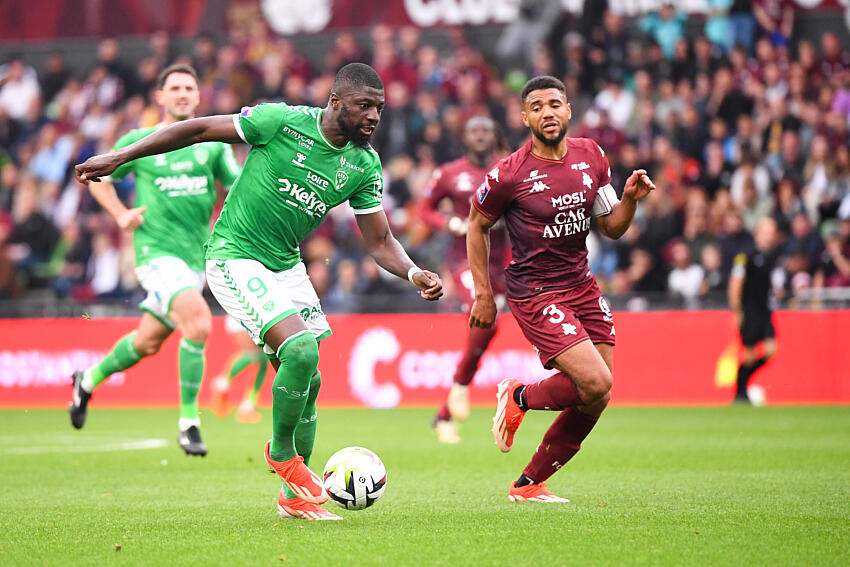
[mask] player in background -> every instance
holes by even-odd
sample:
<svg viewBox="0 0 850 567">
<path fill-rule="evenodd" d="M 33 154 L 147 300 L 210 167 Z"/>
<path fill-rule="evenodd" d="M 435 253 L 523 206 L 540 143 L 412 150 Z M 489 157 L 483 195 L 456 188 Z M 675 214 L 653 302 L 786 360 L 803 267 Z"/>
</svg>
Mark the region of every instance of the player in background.
<svg viewBox="0 0 850 567">
<path fill-rule="evenodd" d="M 300 257 L 299 243 L 320 224 L 330 209 L 347 201 L 352 207 L 367 250 L 381 267 L 416 286 L 423 300 L 437 300 L 443 293 L 439 277 L 416 266 L 392 234 L 382 206 L 383 176 L 379 157 L 368 143 L 384 107 L 384 84 L 371 66 L 353 62 L 338 70 L 326 108 L 265 104 L 244 108 L 240 114 L 206 117 L 177 123 L 118 151 L 92 158 L 75 168 L 81 183 L 107 175 L 122 164 L 141 157 L 208 141 L 245 142 L 252 146 L 242 173 L 229 193 L 206 247 L 208 284 L 221 305 L 247 328 L 255 342 L 271 355 L 276 371 L 273 387 L 273 437 L 265 446 L 265 460 L 285 483 L 278 496 L 278 512 L 282 516 L 311 519 L 341 519 L 320 506 L 327 498 L 321 479 L 307 467 L 313 448 L 316 429 L 316 400 L 321 382 L 318 366 L 318 341 L 332 333 Z"/>
<path fill-rule="evenodd" d="M 734 260 L 728 287 L 728 300 L 736 321 L 744 348 L 741 362 L 738 369 L 736 393 L 733 402 L 751 404 L 747 391 L 748 384 L 754 373 L 758 370 L 775 354 L 776 348 L 775 333 L 770 305 L 773 275 L 780 252 L 778 230 L 776 222 L 772 217 L 762 217 L 756 226 L 754 233 L 755 249 L 749 252 L 738 254 Z M 764 348 L 760 357 L 756 348 L 760 342 Z"/>
<path fill-rule="evenodd" d="M 242 400 L 236 408 L 236 419 L 242 423 L 259 423 L 263 417 L 257 410 L 257 399 L 266 376 L 268 367 L 268 358 L 254 343 L 245 328 L 233 317 L 226 316 L 226 329 L 233 338 L 238 350 L 229 363 L 227 374 L 216 376 L 211 385 L 211 397 L 210 406 L 213 413 L 222 418 L 227 417 L 232 408 L 227 398 L 228 391 L 232 380 L 244 370 L 252 365 L 257 365 L 252 386 L 246 390 Z"/>
<path fill-rule="evenodd" d="M 133 231 L 137 279 L 148 294 L 139 306 L 144 312 L 137 328 L 120 339 L 110 353 L 98 365 L 73 373 L 73 398 L 69 410 L 72 425 L 79 430 L 85 423 L 88 403 L 95 388 L 113 374 L 130 368 L 146 357 L 157 353 L 168 336 L 177 328 L 182 333 L 178 361 L 181 400 L 178 443 L 187 454 L 205 456 L 207 448 L 201 437 L 197 397 L 204 371 L 204 346 L 212 325 L 212 314 L 201 292 L 204 286 L 204 243 L 208 237 L 210 220 L 217 197 L 215 182 L 217 178 L 227 189 L 236 179 L 241 170 L 229 145 L 212 140 L 182 149 L 170 148 L 111 170 L 111 176 L 102 176 L 88 184 L 90 192 L 123 230 Z M 199 82 L 195 69 L 186 65 L 172 65 L 161 72 L 154 98 L 163 111 L 163 120 L 154 127 L 134 130 L 118 140 L 115 146 L 116 151 L 162 131 L 172 124 L 182 124 L 193 117 L 199 102 Z M 120 179 L 135 173 L 136 194 L 134 208 L 127 208 L 118 197 L 110 179 Z"/>
<path fill-rule="evenodd" d="M 495 165 L 476 194 L 470 216 L 467 237 L 468 258 L 474 281 L 475 299 L 470 316 L 470 327 L 491 328 L 497 309 L 489 273 L 489 231 L 498 219 L 504 218 L 512 247 L 512 260 L 506 271 L 508 304 L 526 338 L 531 342 L 544 366 L 559 372 L 528 386 L 508 377 L 499 383 L 493 433 L 497 444 L 504 453 L 511 449 L 516 431 L 528 409 L 559 411 L 528 465 L 509 489 L 509 501 L 567 502 L 549 491 L 544 482 L 573 457 L 607 405 L 610 398 L 615 331 L 612 314 L 588 267 L 586 239 L 594 216 L 601 232 L 610 238 L 620 238 L 631 224 L 638 202 L 655 188 L 644 170 L 635 170 L 626 181 L 621 201 L 611 185 L 611 170 L 603 150 L 592 139 L 566 138 L 571 111 L 562 81 L 550 76 L 539 76 L 529 81 L 522 90 L 522 121 L 531 130 L 532 138 L 517 151 Z"/>
<path fill-rule="evenodd" d="M 444 264 L 449 268 L 457 294 L 463 302 L 466 313 L 470 310 L 474 298 L 472 276 L 468 266 L 466 252 L 466 232 L 472 196 L 492 166 L 498 153 L 500 158 L 508 153 L 505 143 L 495 122 L 487 116 L 474 116 L 465 123 L 463 139 L 467 155 L 437 168 L 427 189 L 421 213 L 424 221 L 434 228 L 448 231 L 452 235 Z M 497 323 L 488 329 L 469 328 L 466 348 L 455 373 L 445 402 L 436 415 L 433 426 L 440 442 L 453 444 L 460 442 L 456 421 L 466 420 L 469 414 L 469 399 L 468 388 L 477 370 L 482 356 L 497 331 Z M 507 235 L 503 227 L 491 230 L 491 252 L 490 275 L 496 298 L 504 304 L 504 269 L 507 253 Z"/>
</svg>

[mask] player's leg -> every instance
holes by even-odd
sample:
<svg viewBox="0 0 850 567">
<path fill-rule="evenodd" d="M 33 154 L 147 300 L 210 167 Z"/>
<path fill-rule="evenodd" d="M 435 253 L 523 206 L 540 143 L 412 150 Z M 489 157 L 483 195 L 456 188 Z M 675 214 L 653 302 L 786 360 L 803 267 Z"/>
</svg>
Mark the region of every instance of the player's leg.
<svg viewBox="0 0 850 567">
<path fill-rule="evenodd" d="M 749 382 L 754 372 L 766 362 L 767 358 L 760 359 L 756 348 L 759 342 L 774 338 L 774 332 L 769 315 L 766 317 L 759 313 L 745 311 L 740 331 L 743 350 L 736 381 L 736 392 L 732 403 L 750 404 L 751 401 L 747 392 Z M 775 341 L 773 341 L 771 355 L 775 350 Z"/>
<path fill-rule="evenodd" d="M 69 412 L 73 426 L 78 429 L 82 428 L 86 420 L 88 403 L 95 388 L 115 373 L 125 370 L 135 365 L 143 358 L 158 352 L 163 342 L 170 334 L 172 329 L 146 311 L 142 316 L 138 327 L 120 339 L 109 353 L 99 363 L 85 370 L 78 370 L 73 373 L 73 399 L 69 407 Z"/>
<path fill-rule="evenodd" d="M 306 407 L 310 391 L 310 382 L 318 367 L 318 343 L 299 315 L 294 314 L 277 323 L 264 334 L 263 341 L 274 350 L 276 357 L 280 362 L 273 384 L 273 437 L 266 449 L 266 460 L 298 498 L 319 505 L 327 499 L 319 478 L 306 467 L 303 457 L 297 454 L 295 432 Z"/>
<path fill-rule="evenodd" d="M 202 382 L 205 362 L 204 357 L 204 348 L 212 326 L 212 316 L 208 305 L 198 289 L 188 287 L 173 297 L 169 315 L 176 323 L 183 336 L 180 342 L 178 360 L 180 392 L 181 396 L 179 424 L 179 443 L 187 454 L 204 456 L 207 452 L 207 448 L 200 437 L 200 418 L 197 398 Z"/>
<path fill-rule="evenodd" d="M 273 387 L 273 436 L 265 449 L 265 461 L 301 499 L 314 504 L 323 503 L 327 498 L 319 479 L 304 463 L 303 457 L 297 455 L 295 445 L 295 429 L 307 403 L 311 378 L 316 373 L 318 362 L 318 344 L 292 300 L 291 291 L 283 281 L 288 272 L 297 272 L 297 279 L 310 285 L 303 264 L 279 274 L 273 273 L 257 261 L 242 258 L 241 260 L 207 260 L 207 276 L 211 290 L 222 307 L 244 325 L 255 342 L 278 361 Z"/>
<path fill-rule="evenodd" d="M 224 375 L 218 374 L 211 384 L 211 394 L 210 405 L 213 413 L 220 417 L 226 417 L 232 409 L 228 400 L 228 393 L 232 380 L 250 365 L 262 357 L 263 372 L 265 372 L 265 366 L 266 362 L 264 354 L 258 350 L 246 329 L 232 316 L 228 315 L 225 319 L 225 329 L 233 338 L 236 348 L 236 352 L 229 360 L 226 366 L 227 371 Z"/>
<path fill-rule="evenodd" d="M 257 409 L 257 400 L 263 384 L 267 375 L 268 363 L 267 357 L 258 349 L 255 347 L 249 352 L 252 362 L 256 364 L 256 370 L 253 383 L 250 387 L 246 389 L 244 396 L 237 409 L 236 417 L 239 422 L 246 423 L 257 423 L 261 420 L 261 416 Z"/>
</svg>

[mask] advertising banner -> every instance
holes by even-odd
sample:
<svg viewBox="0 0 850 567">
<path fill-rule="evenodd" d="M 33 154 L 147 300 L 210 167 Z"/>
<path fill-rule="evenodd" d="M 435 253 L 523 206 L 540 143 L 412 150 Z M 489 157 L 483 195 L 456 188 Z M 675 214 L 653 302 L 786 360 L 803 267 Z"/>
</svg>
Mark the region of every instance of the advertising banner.
<svg viewBox="0 0 850 567">
<path fill-rule="evenodd" d="M 334 334 L 321 342 L 320 364 L 323 380 L 320 403 L 325 406 L 390 408 L 400 406 L 441 404 L 467 340 L 464 315 L 349 315 L 329 317 Z M 726 404 L 731 400 L 740 349 L 730 313 L 721 311 L 668 311 L 640 313 L 615 313 L 617 344 L 614 350 L 613 404 Z M 0 407 L 65 407 L 70 400 L 70 373 L 99 361 L 120 337 L 135 327 L 137 319 L 0 319 Z M 850 311 L 784 311 L 774 314 L 779 346 L 778 353 L 752 380 L 764 390 L 767 404 L 850 404 L 850 349 L 845 345 L 850 334 Z M 169 337 L 160 353 L 109 379 L 94 392 L 95 407 L 175 407 L 179 398 L 177 357 L 178 337 Z M 484 356 L 470 391 L 474 404 L 493 405 L 496 383 L 506 376 L 530 382 L 551 374 L 543 366 L 509 314 L 501 315 L 499 332 Z M 237 347 L 218 317 L 206 349 L 206 371 L 200 399 L 205 405 L 213 377 L 224 372 Z M 233 396 L 236 402 L 253 378 L 250 368 L 237 378 Z M 271 374 L 262 394 L 261 405 L 270 405 Z"/>
</svg>

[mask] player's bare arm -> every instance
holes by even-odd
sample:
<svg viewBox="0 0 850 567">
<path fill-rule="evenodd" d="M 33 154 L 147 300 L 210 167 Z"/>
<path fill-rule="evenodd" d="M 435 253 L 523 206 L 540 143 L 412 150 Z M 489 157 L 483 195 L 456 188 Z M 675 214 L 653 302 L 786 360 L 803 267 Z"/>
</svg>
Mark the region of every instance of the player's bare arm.
<svg viewBox="0 0 850 567">
<path fill-rule="evenodd" d="M 382 210 L 375 213 L 356 215 L 357 222 L 369 253 L 382 268 L 403 279 L 408 279 L 408 274 L 415 265 L 391 231 L 385 214 Z M 425 299 L 431 301 L 439 299 L 443 294 L 442 284 L 438 274 L 425 270 L 420 270 L 412 275 L 411 280 L 420 290 L 421 296 Z"/>
<path fill-rule="evenodd" d="M 93 157 L 75 167 L 75 174 L 78 181 L 82 183 L 89 181 L 100 181 L 101 177 L 109 175 L 121 165 L 139 158 L 172 151 L 201 142 L 216 141 L 227 143 L 243 143 L 237 132 L 232 115 L 219 115 L 180 121 L 163 128 L 136 142 L 118 150 Z"/>
<path fill-rule="evenodd" d="M 736 325 L 740 327 L 743 321 L 743 308 L 742 303 L 744 282 L 745 278 L 740 275 L 733 273 L 730 277 L 728 285 L 728 300 L 730 308 L 734 313 Z"/>
<path fill-rule="evenodd" d="M 134 230 L 140 226 L 144 220 L 143 215 L 147 207 L 127 208 L 118 197 L 114 186 L 108 181 L 93 181 L 88 184 L 90 193 L 101 206 L 106 211 L 112 216 L 121 230 Z"/>
<path fill-rule="evenodd" d="M 632 221 L 637 207 L 637 203 L 655 189 L 655 185 L 648 176 L 646 170 L 639 169 L 633 171 L 625 183 L 622 199 L 613 208 L 611 213 L 597 218 L 601 233 L 610 238 L 617 239 L 625 233 Z"/>
<path fill-rule="evenodd" d="M 469 265 L 473 278 L 475 294 L 475 299 L 470 312 L 469 327 L 491 328 L 495 321 L 497 313 L 497 308 L 492 289 L 489 276 L 490 240 L 489 231 L 496 222 L 488 218 L 473 207 L 470 212 L 467 234 L 467 252 Z"/>
</svg>

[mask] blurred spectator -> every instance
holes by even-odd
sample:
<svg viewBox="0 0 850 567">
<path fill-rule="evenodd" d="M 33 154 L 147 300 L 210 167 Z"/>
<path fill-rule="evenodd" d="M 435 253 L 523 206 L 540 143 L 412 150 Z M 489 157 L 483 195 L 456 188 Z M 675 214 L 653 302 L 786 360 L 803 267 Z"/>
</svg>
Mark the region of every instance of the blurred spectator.
<svg viewBox="0 0 850 567">
<path fill-rule="evenodd" d="M 726 53 L 735 45 L 736 36 L 733 33 L 731 22 L 729 15 L 730 11 L 734 4 L 734 0 L 707 0 L 707 11 L 704 32 L 709 41 Z"/>
<path fill-rule="evenodd" d="M 668 60 L 673 58 L 675 45 L 683 33 L 685 24 L 687 20 L 687 15 L 677 10 L 674 6 L 673 2 L 665 1 L 657 12 L 653 12 L 640 19 L 639 26 L 642 31 L 650 35 L 661 48 Z"/>
<path fill-rule="evenodd" d="M 704 277 L 704 271 L 700 265 L 692 263 L 690 250 L 683 241 L 675 241 L 671 248 L 671 262 L 672 268 L 668 277 L 668 290 L 675 297 L 683 299 L 687 307 L 694 307 L 696 298 L 700 295 Z"/>
<path fill-rule="evenodd" d="M 826 32 L 821 37 L 821 42 L 822 58 L 819 65 L 820 71 L 824 77 L 828 78 L 838 77 L 845 71 L 850 70 L 850 52 L 842 46 L 838 36 L 832 32 Z"/>
<path fill-rule="evenodd" d="M 825 239 L 825 249 L 821 256 L 820 266 L 815 279 L 815 287 L 850 287 L 850 210 L 847 215 L 842 218 L 838 226 L 830 229 Z"/>
<path fill-rule="evenodd" d="M 45 104 L 52 102 L 54 98 L 65 86 L 71 77 L 71 72 L 67 65 L 64 53 L 60 51 L 55 51 L 48 56 L 45 65 L 45 70 L 40 79 L 41 90 L 43 98 Z"/>
<path fill-rule="evenodd" d="M 774 45 L 786 48 L 793 33 L 794 15 L 794 9 L 793 0 L 753 0 L 753 13 L 760 27 Z"/>
<path fill-rule="evenodd" d="M 701 255 L 701 266 L 703 270 L 704 277 L 700 289 L 700 295 L 703 295 L 725 291 L 727 279 L 722 269 L 722 258 L 720 250 L 717 245 L 712 243 L 703 247 Z"/>
<path fill-rule="evenodd" d="M 733 0 L 729 10 L 729 16 L 730 32 L 729 41 L 732 47 L 741 46 L 745 48 L 746 52 L 751 52 L 754 38 L 756 22 L 752 12 L 753 12 L 752 0 Z"/>
<path fill-rule="evenodd" d="M 8 64 L 0 66 L 0 107 L 5 115 L 14 121 L 25 122 L 29 121 L 34 108 L 40 105 L 40 88 L 35 70 L 24 64 L 20 58 L 14 56 Z"/>
</svg>

